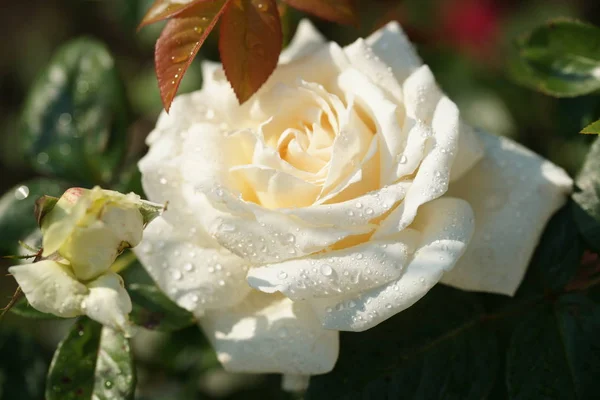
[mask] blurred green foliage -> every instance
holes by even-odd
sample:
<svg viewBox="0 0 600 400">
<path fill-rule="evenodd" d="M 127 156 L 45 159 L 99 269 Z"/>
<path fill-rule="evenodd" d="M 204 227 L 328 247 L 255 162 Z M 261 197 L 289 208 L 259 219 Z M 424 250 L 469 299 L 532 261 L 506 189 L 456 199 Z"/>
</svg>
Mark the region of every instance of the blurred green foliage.
<svg viewBox="0 0 600 400">
<path fill-rule="evenodd" d="M 0 42 L 0 173 L 0 209 L 12 211 L 0 213 L 1 253 L 14 255 L 16 240 L 28 237 L 29 244 L 37 240 L 32 204 L 39 193 L 59 195 L 65 186 L 102 184 L 119 190 L 142 192 L 135 163 L 145 151 L 144 141 L 162 108 L 153 67 L 153 45 L 162 27 L 160 23 L 136 33 L 136 27 L 152 0 L 32 0 L 5 3 L 0 18 L 8 39 Z M 562 293 L 559 301 L 546 302 L 548 293 L 558 289 L 551 284 L 570 282 L 584 242 L 598 251 L 598 147 L 596 143 L 579 181 L 584 191 L 552 220 L 538 252 L 515 304 L 532 304 L 518 323 L 511 324 L 512 308 L 507 310 L 506 299 L 496 296 L 469 295 L 440 286 L 414 308 L 363 334 L 342 334 L 342 347 L 359 350 L 342 353 L 337 370 L 329 376 L 315 379 L 308 398 L 337 398 L 349 393 L 358 398 L 384 398 L 410 392 L 422 398 L 468 393 L 479 399 L 490 391 L 488 376 L 504 371 L 491 390 L 493 398 L 519 397 L 531 399 L 530 393 L 569 398 L 590 391 L 590 381 L 555 381 L 546 371 L 579 368 L 588 377 L 600 363 L 585 359 L 585 354 L 598 354 L 591 334 L 598 329 L 598 306 L 578 294 Z M 344 44 L 366 35 L 388 20 L 399 19 L 445 91 L 457 102 L 466 121 L 491 132 L 512 137 L 575 174 L 580 169 L 594 136 L 578 134 L 582 128 L 600 118 L 600 97 L 592 93 L 575 99 L 554 99 L 513 83 L 507 74 L 512 45 L 519 37 L 553 17 L 574 17 L 600 25 L 600 2 L 593 0 L 361 0 L 361 28 L 342 27 L 316 20 L 315 24 L 330 38 Z M 225 374 L 220 367 L 212 349 L 186 313 L 178 309 L 176 318 L 162 318 L 174 305 L 146 285 L 152 283 L 139 266 L 125 270 L 125 280 L 144 307 L 135 309 L 134 317 L 153 330 L 141 330 L 131 345 L 136 364 L 137 398 L 147 400 L 228 399 L 291 399 L 295 396 L 279 391 L 279 376 Z M 0 400 L 39 399 L 43 396 L 45 375 L 57 344 L 72 329 L 72 339 L 82 338 L 73 322 L 28 320 L 13 314 L 0 321 Z M 211 36 L 185 77 L 180 94 L 201 88 L 200 59 L 217 59 L 216 39 Z M 444 338 L 434 352 L 410 353 L 406 344 L 414 337 L 426 339 Z M 0 292 L 7 303 L 15 287 L 12 278 L 0 279 Z M 564 353 L 543 352 L 557 341 L 559 332 L 567 332 Z M 72 85 L 88 72 L 86 81 L 102 90 L 90 92 Z M 538 359 L 523 359 L 531 348 L 539 349 L 545 369 L 539 369 Z M 384 358 L 380 348 L 396 349 L 395 357 L 386 357 L 386 363 L 364 362 Z M 445 392 L 431 393 L 431 388 L 413 382 L 427 378 Z M 413 329 L 405 339 L 390 335 L 399 326 Z M 294 27 L 302 15 L 294 11 L 287 16 L 286 26 Z M 578 237 L 569 214 L 574 213 L 584 238 Z M 466 325 L 470 328 L 446 338 L 444 332 Z M 481 357 L 476 364 L 462 354 L 476 354 Z M 435 375 L 441 366 L 451 364 L 443 375 Z M 569 246 L 557 246 L 570 237 L 576 237 Z M 43 98 L 44 107 L 35 104 L 32 98 Z M 427 321 L 426 315 L 450 317 Z M 15 228 L 14 220 L 27 221 Z M 591 299 L 600 296 L 597 292 L 590 291 Z M 27 303 L 18 304 L 27 313 Z"/>
</svg>

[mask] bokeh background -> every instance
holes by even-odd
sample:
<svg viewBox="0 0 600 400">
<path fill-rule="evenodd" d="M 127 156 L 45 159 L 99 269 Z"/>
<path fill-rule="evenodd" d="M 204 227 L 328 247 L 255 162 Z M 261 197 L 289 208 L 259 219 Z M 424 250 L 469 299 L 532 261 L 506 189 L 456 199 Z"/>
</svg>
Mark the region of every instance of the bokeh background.
<svg viewBox="0 0 600 400">
<path fill-rule="evenodd" d="M 509 136 L 557 163 L 575 175 L 592 139 L 578 133 L 584 125 L 600 118 L 600 96 L 588 96 L 572 99 L 554 99 L 513 84 L 507 74 L 506 63 L 514 40 L 534 27 L 554 17 L 572 17 L 600 25 L 600 2 L 596 0 L 361 0 L 360 4 L 362 24 L 360 28 L 344 27 L 317 20 L 315 24 L 330 38 L 344 44 L 366 35 L 389 20 L 400 20 L 425 61 L 430 65 L 443 89 L 457 102 L 466 121 L 473 125 L 496 134 Z M 143 139 L 151 130 L 162 108 L 153 67 L 153 45 L 163 25 L 158 24 L 136 32 L 137 26 L 152 0 L 38 0 L 14 1 L 2 0 L 0 6 L 0 26 L 4 28 L 0 49 L 0 193 L 12 191 L 23 182 L 38 175 L 21 154 L 22 127 L 21 112 L 29 90 L 58 48 L 70 40 L 84 36 L 95 38 L 104 43 L 113 55 L 131 106 L 132 123 L 127 128 L 128 142 L 133 154 L 143 154 Z M 143 331 L 133 342 L 138 369 L 138 399 L 169 400 L 204 398 L 291 398 L 279 391 L 278 376 L 227 375 L 219 367 L 214 355 L 197 329 L 188 329 L 169 335 Z M 0 400 L 41 399 L 45 372 L 55 347 L 68 328 L 68 323 L 28 320 L 10 314 L 0 322 Z M 214 34 L 206 44 L 184 80 L 180 92 L 187 92 L 201 88 L 200 59 L 218 59 Z M 0 264 L 0 304 L 8 303 L 15 286 L 13 279 L 5 274 L 10 262 L 3 260 Z M 302 15 L 292 11 L 287 17 L 291 34 Z M 6 204 L 0 201 L 0 211 L 6 214 Z M 13 194 L 22 197 L 22 191 Z"/>
</svg>

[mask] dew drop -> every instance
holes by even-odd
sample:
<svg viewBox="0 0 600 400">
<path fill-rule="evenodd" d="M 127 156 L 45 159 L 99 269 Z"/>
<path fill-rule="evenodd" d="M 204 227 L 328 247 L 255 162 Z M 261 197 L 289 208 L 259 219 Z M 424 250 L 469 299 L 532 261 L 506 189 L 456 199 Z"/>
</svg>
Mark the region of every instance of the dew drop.
<svg viewBox="0 0 600 400">
<path fill-rule="evenodd" d="M 24 185 L 22 185 L 17 188 L 14 195 L 17 200 L 22 200 L 26 199 L 29 195 L 30 191 L 28 187 Z"/>
<path fill-rule="evenodd" d="M 194 269 L 194 267 L 192 263 L 186 263 L 183 268 L 184 268 L 185 271 L 190 272 Z"/>
<path fill-rule="evenodd" d="M 404 155 L 402 155 L 399 160 L 399 163 L 402 164 L 406 164 L 408 160 L 406 156 Z"/>
<path fill-rule="evenodd" d="M 236 231 L 236 227 L 230 224 L 223 224 L 222 223 L 221 228 L 224 232 L 234 232 Z"/>
<path fill-rule="evenodd" d="M 175 269 L 171 272 L 173 279 L 178 280 L 182 279 L 182 275 L 181 271 Z"/>
<path fill-rule="evenodd" d="M 292 234 L 287 234 L 285 237 L 285 239 L 287 242 L 292 244 L 296 242 L 296 237 Z"/>
<path fill-rule="evenodd" d="M 357 206 L 355 207 L 359 209 L 363 207 L 362 203 L 358 202 L 354 205 Z"/>
<path fill-rule="evenodd" d="M 223 280 L 219 280 L 218 282 L 219 286 L 225 286 L 225 281 Z"/>
<path fill-rule="evenodd" d="M 371 208 L 367 208 L 365 211 L 366 214 L 368 215 L 372 215 L 374 212 L 375 211 Z"/>
<path fill-rule="evenodd" d="M 278 278 L 282 280 L 286 279 L 288 276 L 288 274 L 284 271 L 280 271 L 278 275 Z"/>
<path fill-rule="evenodd" d="M 327 264 L 325 264 L 320 267 L 320 272 L 325 276 L 331 276 L 333 272 L 333 270 L 331 266 Z"/>
</svg>

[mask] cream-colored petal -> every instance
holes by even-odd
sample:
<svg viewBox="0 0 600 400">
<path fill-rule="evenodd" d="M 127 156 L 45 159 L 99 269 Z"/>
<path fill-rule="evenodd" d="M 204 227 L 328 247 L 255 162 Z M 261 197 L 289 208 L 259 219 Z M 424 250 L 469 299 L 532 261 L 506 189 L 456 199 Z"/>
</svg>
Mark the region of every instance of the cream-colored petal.
<svg viewBox="0 0 600 400">
<path fill-rule="evenodd" d="M 553 213 L 564 204 L 572 188 L 572 181 L 563 170 L 514 142 L 508 139 L 483 133 L 478 134 L 485 146 L 485 157 L 457 182 L 452 183 L 449 194 L 466 200 L 473 207 L 476 223 L 475 234 L 471 243 L 455 268 L 444 275 L 442 282 L 461 289 L 481 291 L 511 295 L 515 293 L 524 275 L 533 252 L 548 220 Z"/>
<path fill-rule="evenodd" d="M 230 170 L 231 174 L 240 177 L 254 193 L 260 204 L 264 207 L 271 209 L 286 207 L 304 207 L 313 204 L 321 189 L 318 185 L 313 184 L 300 179 L 292 175 L 269 168 L 255 165 L 244 165 L 246 166 L 235 167 Z"/>
<path fill-rule="evenodd" d="M 56 252 L 65 242 L 75 228 L 77 224 L 85 215 L 87 210 L 91 205 L 94 199 L 94 195 L 99 189 L 94 188 L 94 191 L 85 191 L 78 197 L 72 197 L 69 192 L 77 189 L 71 189 L 63 194 L 55 206 L 44 218 L 42 222 L 41 228 L 43 235 L 43 256 L 46 257 Z"/>
<path fill-rule="evenodd" d="M 267 293 L 281 292 L 294 301 L 314 298 L 333 297 L 361 292 L 381 285 L 396 279 L 401 276 L 404 269 L 410 260 L 411 256 L 420 240 L 420 233 L 411 229 L 407 229 L 385 240 L 369 241 L 360 245 L 316 255 L 251 269 L 248 274 L 248 283 L 253 287 Z"/>
<path fill-rule="evenodd" d="M 30 304 L 39 311 L 67 318 L 74 317 L 82 314 L 81 303 L 88 291 L 86 287 L 77 280 L 68 266 L 51 260 L 46 260 L 30 264 L 26 264 L 10 267 L 9 272 L 14 276 Z"/>
<path fill-rule="evenodd" d="M 460 133 L 457 153 L 452 166 L 450 181 L 452 182 L 459 179 L 479 162 L 485 155 L 482 141 L 471 126 L 470 126 L 461 121 L 460 128 Z"/>
<path fill-rule="evenodd" d="M 203 329 L 216 351 L 219 360 L 226 370 L 233 372 L 276 373 L 299 375 L 313 375 L 326 373 L 332 370 L 338 355 L 338 332 L 324 330 L 309 305 L 303 302 L 294 302 L 282 296 L 253 292 L 236 307 L 207 313 L 200 321 Z"/>
<path fill-rule="evenodd" d="M 440 279 L 445 271 L 452 269 L 467 247 L 473 233 L 474 227 L 473 213 L 468 203 L 462 200 L 453 198 L 441 198 L 422 205 L 411 228 L 422 232 L 421 241 L 417 251 L 399 279 L 373 289 L 365 291 L 357 296 L 341 296 L 337 298 L 310 299 L 325 328 L 346 331 L 362 331 L 370 328 L 411 306 L 426 294 Z"/>
<path fill-rule="evenodd" d="M 195 187 L 183 186 L 183 192 L 188 200 L 188 204 L 199 204 L 194 209 L 203 210 L 198 214 L 202 228 L 214 237 L 217 242 L 232 252 L 254 264 L 266 264 L 304 256 L 320 251 L 350 236 L 359 235 L 372 231 L 373 226 L 347 226 L 343 227 L 324 225 L 312 225 L 276 210 L 271 210 L 250 202 L 246 202 L 227 190 L 215 187 L 216 183 Z"/>
<path fill-rule="evenodd" d="M 279 63 L 288 63 L 295 60 L 312 53 L 316 51 L 326 43 L 325 39 L 308 19 L 303 19 L 299 23 L 294 36 L 287 47 L 282 52 L 279 59 Z"/>
<path fill-rule="evenodd" d="M 82 303 L 82 308 L 88 317 L 114 329 L 120 330 L 126 333 L 130 332 L 130 324 L 128 320 L 128 315 L 132 309 L 132 304 L 129 295 L 125 289 L 122 278 L 116 273 L 109 271 L 88 284 L 89 293 Z"/>
<path fill-rule="evenodd" d="M 419 67 L 423 64 L 415 49 L 406 36 L 397 22 L 391 22 L 374 33 L 366 39 L 366 43 L 371 47 L 373 51 L 386 65 L 390 66 L 398 82 L 403 83 L 406 78 Z"/>
<path fill-rule="evenodd" d="M 93 279 L 108 271 L 118 255 L 118 251 L 122 241 L 111 232 L 102 221 L 96 220 L 90 226 L 84 227 L 76 227 L 64 243 L 59 250 L 61 256 L 70 261 L 72 269 L 78 280 L 88 280 Z"/>
<path fill-rule="evenodd" d="M 203 315 L 206 310 L 233 306 L 242 300 L 250 291 L 245 278 L 248 267 L 246 262 L 225 249 L 211 247 L 210 243 L 203 242 L 202 238 L 176 230 L 160 216 L 145 229 L 142 243 L 134 250 L 142 264 L 161 289 L 179 306 L 192 312 L 197 316 Z"/>
<path fill-rule="evenodd" d="M 397 102 L 402 102 L 403 96 L 401 87 L 393 72 L 393 68 L 385 63 L 362 38 L 360 38 L 350 45 L 345 47 L 344 50 L 350 61 L 353 67 L 369 78 L 375 84 L 389 95 L 393 99 Z"/>
<path fill-rule="evenodd" d="M 411 182 L 400 182 L 365 194 L 346 201 L 329 204 L 314 205 L 310 207 L 283 209 L 278 211 L 299 219 L 309 224 L 334 225 L 341 227 L 352 226 L 365 225 L 380 217 L 395 207 L 396 204 L 403 199 Z M 371 179 L 368 175 L 365 179 Z"/>
<path fill-rule="evenodd" d="M 141 240 L 144 227 L 144 219 L 137 206 L 123 206 L 119 207 L 115 206 L 109 206 L 103 214 L 102 219 L 107 228 L 111 230 L 114 235 L 122 241 L 127 243 L 131 247 L 137 246 Z"/>
<path fill-rule="evenodd" d="M 405 199 L 395 211 L 383 222 L 374 236 L 380 238 L 402 229 L 411 224 L 417 213 L 418 208 L 422 205 L 441 196 L 447 191 L 450 179 L 451 170 L 457 151 L 459 140 L 459 127 L 460 123 L 459 112 L 455 104 L 446 97 L 442 97 L 435 108 L 432 120 L 432 136 L 428 137 L 425 149 L 426 153 L 421 162 L 411 186 L 408 190 Z"/>
</svg>

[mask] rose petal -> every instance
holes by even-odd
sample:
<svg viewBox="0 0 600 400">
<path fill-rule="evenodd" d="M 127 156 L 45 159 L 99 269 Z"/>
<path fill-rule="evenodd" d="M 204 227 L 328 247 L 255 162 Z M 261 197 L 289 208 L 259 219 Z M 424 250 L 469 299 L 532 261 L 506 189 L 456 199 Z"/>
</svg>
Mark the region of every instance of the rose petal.
<svg viewBox="0 0 600 400">
<path fill-rule="evenodd" d="M 280 212 L 293 216 L 310 224 L 335 225 L 341 227 L 363 225 L 367 224 L 383 215 L 393 208 L 398 202 L 404 198 L 406 191 L 410 185 L 410 182 L 399 182 L 394 184 L 345 201 L 330 204 L 314 205 L 310 207 L 290 209 L 279 209 Z"/>
<path fill-rule="evenodd" d="M 401 151 L 402 142 L 406 140 L 402 127 L 404 119 L 404 109 L 386 95 L 384 91 L 370 82 L 366 76 L 354 69 L 349 69 L 338 76 L 337 82 L 341 90 L 354 96 L 353 100 L 362 111 L 368 116 L 368 120 L 373 124 L 372 130 L 380 139 L 380 181 L 382 185 L 389 184 L 395 182 L 391 177 L 391 170 L 395 156 Z"/>
<path fill-rule="evenodd" d="M 246 262 L 223 248 L 219 249 L 211 247 L 211 243 L 204 243 L 201 237 L 191 234 L 186 237 L 176 230 L 160 216 L 145 229 L 142 243 L 135 250 L 138 257 L 148 272 L 162 290 L 176 303 L 181 307 L 201 316 L 205 310 L 233 306 L 243 299 L 250 291 L 245 279 L 247 267 Z"/>
<path fill-rule="evenodd" d="M 369 241 L 360 245 L 303 258 L 251 269 L 248 274 L 248 283 L 253 287 L 267 293 L 281 292 L 294 301 L 322 297 L 335 297 L 341 294 L 349 294 L 361 292 L 391 281 L 401 276 L 404 268 L 408 263 L 420 239 L 420 233 L 408 228 L 387 240 L 375 241 Z"/>
<path fill-rule="evenodd" d="M 408 190 L 404 201 L 381 225 L 373 237 L 380 238 L 403 229 L 411 223 L 417 214 L 417 209 L 422 205 L 443 195 L 448 189 L 451 169 L 457 150 L 459 134 L 459 112 L 455 104 L 446 97 L 442 97 L 435 109 L 432 122 L 433 136 L 429 138 L 425 148 L 427 152 L 420 165 L 411 186 Z"/>
<path fill-rule="evenodd" d="M 344 50 L 350 61 L 353 67 L 369 78 L 375 85 L 387 93 L 396 102 L 402 102 L 403 96 L 401 87 L 393 72 L 392 67 L 387 65 L 361 37 L 350 45 L 345 47 Z"/>
<path fill-rule="evenodd" d="M 97 220 L 87 227 L 78 227 L 73 231 L 68 239 L 59 250 L 60 255 L 71 262 L 71 268 L 78 280 L 88 280 L 93 279 L 99 276 L 110 268 L 117 256 L 121 240 L 110 231 L 106 227 L 102 221 Z"/>
<path fill-rule="evenodd" d="M 312 54 L 326 43 L 325 39 L 321 34 L 308 19 L 303 19 L 299 23 L 293 38 L 288 45 L 282 52 L 279 59 L 279 63 L 288 63 L 304 56 Z"/>
<path fill-rule="evenodd" d="M 312 184 L 296 177 L 292 175 L 269 168 L 255 165 L 247 165 L 245 166 L 235 167 L 230 170 L 232 174 L 240 176 L 252 190 L 262 206 L 271 209 L 283 207 L 299 207 L 310 206 L 316 199 L 321 189 L 318 185 Z"/>
<path fill-rule="evenodd" d="M 411 228 L 422 232 L 421 242 L 416 253 L 400 278 L 387 284 L 364 292 L 358 296 L 341 296 L 337 298 L 309 299 L 326 329 L 349 331 L 362 331 L 370 328 L 412 305 L 426 294 L 440 279 L 443 273 L 451 269 L 464 252 L 473 233 L 474 227 L 473 213 L 468 203 L 462 200 L 453 198 L 441 198 L 422 205 Z"/>
<path fill-rule="evenodd" d="M 109 271 L 86 285 L 89 289 L 89 293 L 82 304 L 82 307 L 90 318 L 96 320 L 102 324 L 128 333 L 130 329 L 128 315 L 132 309 L 132 305 L 130 297 L 124 287 L 122 278 L 116 273 Z"/>
<path fill-rule="evenodd" d="M 414 71 L 423 64 L 415 49 L 406 36 L 397 22 L 390 22 L 384 27 L 375 32 L 366 39 L 366 43 L 371 47 L 373 51 L 386 65 L 390 66 L 398 82 L 401 83 Z"/>
<path fill-rule="evenodd" d="M 508 139 L 483 133 L 478 134 L 485 146 L 485 157 L 469 172 L 451 185 L 449 194 L 464 199 L 470 203 L 474 210 L 476 221 L 476 230 L 473 240 L 454 270 L 444 275 L 442 282 L 461 289 L 481 291 L 513 295 L 521 282 L 532 254 L 547 221 L 554 212 L 563 205 L 572 189 L 572 181 L 563 170 Z"/>
<path fill-rule="evenodd" d="M 236 307 L 207 313 L 201 320 L 201 325 L 207 336 L 216 350 L 218 358 L 226 370 L 233 372 L 278 373 L 301 375 L 311 375 L 327 373 L 333 368 L 338 356 L 338 332 L 324 330 L 308 304 L 301 302 L 294 302 L 282 296 L 263 294 L 259 292 L 253 292 Z"/>
<path fill-rule="evenodd" d="M 9 272 L 14 276 L 30 304 L 36 309 L 42 312 L 49 313 L 62 317 L 71 318 L 82 314 L 81 303 L 88 291 L 84 285 L 77 281 L 69 266 L 49 260 L 14 266 L 9 268 Z"/>
</svg>

